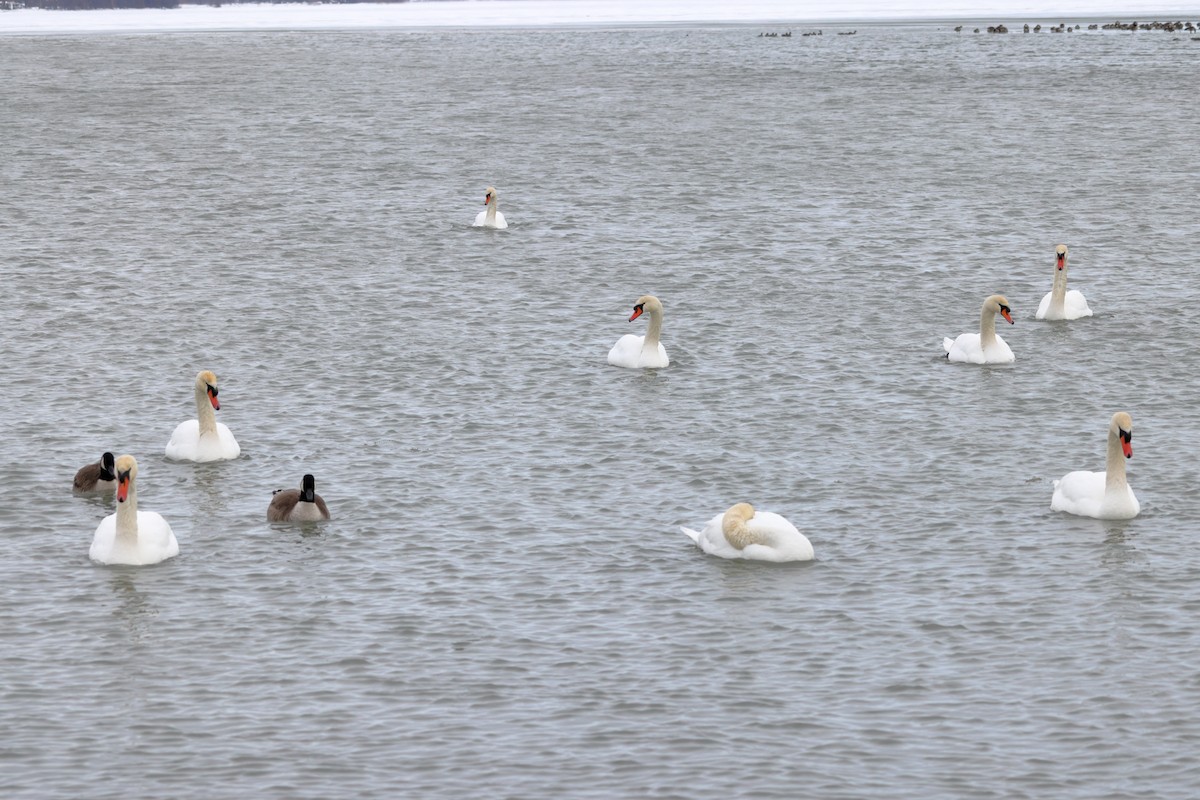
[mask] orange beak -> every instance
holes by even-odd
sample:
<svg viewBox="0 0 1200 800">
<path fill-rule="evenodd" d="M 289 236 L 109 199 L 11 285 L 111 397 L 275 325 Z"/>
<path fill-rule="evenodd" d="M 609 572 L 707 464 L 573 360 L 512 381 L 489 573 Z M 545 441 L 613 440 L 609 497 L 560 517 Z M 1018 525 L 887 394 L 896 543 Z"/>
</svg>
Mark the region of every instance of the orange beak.
<svg viewBox="0 0 1200 800">
<path fill-rule="evenodd" d="M 1002 316 L 1006 319 L 1009 324 L 1014 324 L 1013 320 L 1008 309 L 1004 309 L 1000 309 Z"/>
<path fill-rule="evenodd" d="M 637 306 L 634 310 L 628 321 L 632 322 L 642 315 L 643 311 L 643 306 Z"/>
<path fill-rule="evenodd" d="M 490 195 L 486 195 L 488 196 L 485 196 L 484 205 L 488 205 L 490 202 Z"/>
<path fill-rule="evenodd" d="M 207 393 L 212 407 L 216 410 L 220 410 L 220 403 L 215 393 L 210 388 Z"/>
<path fill-rule="evenodd" d="M 1131 433 L 1128 433 L 1122 429 L 1119 432 L 1123 453 L 1127 459 L 1132 457 Z"/>
<path fill-rule="evenodd" d="M 125 502 L 127 499 L 130 480 L 128 472 L 118 475 L 117 498 L 118 502 Z"/>
<path fill-rule="evenodd" d="M 1057 254 L 1057 260 L 1056 269 L 1060 270 L 1064 269 L 1065 265 L 1065 254 Z"/>
</svg>

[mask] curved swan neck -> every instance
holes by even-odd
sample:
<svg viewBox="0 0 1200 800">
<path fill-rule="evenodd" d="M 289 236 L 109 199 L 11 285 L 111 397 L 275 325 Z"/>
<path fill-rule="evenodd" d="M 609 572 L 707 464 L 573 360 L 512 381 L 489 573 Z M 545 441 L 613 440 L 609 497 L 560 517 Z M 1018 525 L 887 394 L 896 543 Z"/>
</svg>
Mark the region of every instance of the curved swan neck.
<svg viewBox="0 0 1200 800">
<path fill-rule="evenodd" d="M 130 479 L 126 500 L 117 504 L 116 517 L 116 538 L 129 541 L 137 541 L 137 506 L 136 485 L 134 481 Z"/>
<path fill-rule="evenodd" d="M 216 429 L 215 413 L 208 396 L 207 385 L 203 380 L 198 380 L 195 387 L 195 400 L 199 425 L 199 434 L 215 433 Z"/>
<path fill-rule="evenodd" d="M 1116 489 L 1122 489 L 1127 486 L 1126 469 L 1125 459 L 1118 429 L 1110 428 L 1107 444 L 1105 483 L 1106 492 Z"/>
<path fill-rule="evenodd" d="M 662 324 L 662 309 L 659 307 L 652 307 L 647 309 L 647 315 L 649 318 L 648 326 L 644 341 L 644 347 L 656 348 L 659 343 L 660 339 Z"/>
<path fill-rule="evenodd" d="M 995 324 L 995 320 L 996 312 L 991 309 L 986 303 L 981 313 L 980 330 L 980 346 L 985 349 L 994 343 L 996 339 Z"/>
<path fill-rule="evenodd" d="M 755 514 L 751 505 L 742 503 L 730 508 L 725 514 L 722 520 L 722 532 L 727 542 L 736 549 L 743 550 L 747 545 L 757 543 L 756 539 L 749 529 L 747 522 Z"/>
</svg>

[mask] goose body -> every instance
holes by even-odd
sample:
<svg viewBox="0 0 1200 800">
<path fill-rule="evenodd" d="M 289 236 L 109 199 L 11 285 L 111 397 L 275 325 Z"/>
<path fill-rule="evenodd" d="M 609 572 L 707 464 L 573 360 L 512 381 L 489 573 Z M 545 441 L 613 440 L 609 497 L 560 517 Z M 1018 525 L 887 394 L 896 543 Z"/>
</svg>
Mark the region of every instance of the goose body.
<svg viewBox="0 0 1200 800">
<path fill-rule="evenodd" d="M 274 522 L 310 522 L 330 519 L 330 513 L 323 499 L 315 491 L 315 479 L 310 473 L 303 476 L 301 489 L 275 490 L 267 511 L 267 520 Z"/>
<path fill-rule="evenodd" d="M 179 554 L 179 546 L 171 527 L 161 515 L 155 512 L 139 511 L 137 507 L 136 485 L 137 467 L 135 459 L 128 454 L 115 459 L 115 469 L 117 477 L 117 512 L 102 519 L 95 532 L 89 552 L 90 559 L 101 564 L 144 565 L 157 563 Z"/>
<path fill-rule="evenodd" d="M 950 361 L 980 364 L 1010 363 L 1015 361 L 1015 356 L 1007 344 L 995 331 L 995 315 L 1000 314 L 1012 325 L 1011 309 L 1006 298 L 1001 295 L 992 295 L 984 300 L 981 312 L 980 333 L 962 333 L 955 339 L 943 338 L 943 346 Z"/>
<path fill-rule="evenodd" d="M 74 477 L 73 484 L 73 491 L 80 493 L 104 493 L 114 491 L 116 487 L 115 462 L 113 454 L 106 451 L 98 462 L 86 465 L 78 470 Z"/>
<path fill-rule="evenodd" d="M 1131 519 L 1140 513 L 1140 504 L 1127 481 L 1125 459 L 1132 457 L 1132 419 L 1127 412 L 1117 412 L 1110 422 L 1107 443 L 1106 468 L 1105 472 L 1075 471 L 1054 482 L 1051 509 L 1076 515 L 1104 519 Z"/>
<path fill-rule="evenodd" d="M 473 224 L 474 227 L 484 227 L 498 229 L 506 229 L 508 225 L 503 214 L 498 211 L 498 200 L 495 188 L 488 186 L 485 192 L 485 201 L 486 209 L 478 213 Z"/>
<path fill-rule="evenodd" d="M 757 511 L 748 503 L 739 503 L 712 518 L 700 532 L 681 526 L 682 531 L 705 553 L 728 559 L 742 559 L 779 562 L 813 560 L 814 550 L 808 539 L 785 518 L 775 513 Z"/>
<path fill-rule="evenodd" d="M 196 376 L 195 389 L 196 419 L 186 420 L 176 427 L 165 449 L 167 458 L 183 461 L 205 462 L 238 458 L 240 446 L 227 426 L 215 420 L 215 411 L 220 409 L 216 375 L 210 371 L 202 371 Z"/>
<path fill-rule="evenodd" d="M 657 297 L 647 295 L 639 298 L 629 319 L 631 323 L 644 313 L 650 318 L 646 334 L 642 336 L 627 334 L 620 338 L 608 353 L 608 364 L 629 368 L 662 368 L 668 366 L 669 360 L 665 349 L 659 340 L 662 326 L 663 306 Z"/>
<path fill-rule="evenodd" d="M 1094 315 L 1084 296 L 1079 290 L 1067 290 L 1067 261 L 1068 249 L 1066 245 L 1060 243 L 1056 248 L 1056 267 L 1051 291 L 1042 298 L 1035 315 L 1038 320 L 1071 320 Z"/>
</svg>

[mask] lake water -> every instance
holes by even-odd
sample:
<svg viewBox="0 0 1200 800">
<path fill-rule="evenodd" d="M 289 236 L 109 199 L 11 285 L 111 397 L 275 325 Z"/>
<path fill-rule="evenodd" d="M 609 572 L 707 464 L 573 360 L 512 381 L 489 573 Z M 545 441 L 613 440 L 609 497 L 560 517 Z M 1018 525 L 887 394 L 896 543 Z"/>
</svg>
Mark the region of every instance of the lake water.
<svg viewBox="0 0 1200 800">
<path fill-rule="evenodd" d="M 1195 41 L 1180 33 L 963 36 L 935 25 L 858 25 L 855 36 L 758 37 L 778 25 L 282 32 L 4 37 L 0 105 L 1 414 L 9 458 L 0 517 L 0 795 L 42 798 L 1194 798 L 1200 785 L 1200 562 L 1196 454 L 1200 433 L 1194 305 L 1200 293 Z M 102 567 L 87 560 L 92 533 L 113 502 L 70 495 L 72 473 L 106 449 L 139 458 L 139 504 L 171 521 L 182 553 L 155 567 Z M 703 555 L 680 533 L 741 500 L 786 515 L 812 539 L 818 559 L 805 565 L 728 562 Z M 1072 469 L 1103 469 L 1108 418 L 1128 409 L 1137 429 L 1129 474 L 1143 511 L 1131 522 L 1103 522 L 1050 512 L 1051 481 Z M 191 383 L 201 368 L 220 376 L 221 412 L 243 448 L 238 461 L 200 465 L 166 462 L 162 451 L 175 424 L 194 414 Z M 1005 292 L 1017 321 L 1002 331 L 1018 360 L 999 368 L 947 364 L 940 339 L 975 329 L 984 296 Z M 639 294 L 663 298 L 668 369 L 634 372 L 605 363 Z M 1097 314 L 1068 324 L 1034 321 L 1060 241 L 1070 246 L 1070 279 Z M 264 521 L 272 488 L 295 486 L 311 471 L 335 518 L 298 529 Z M 497 187 L 508 231 L 471 228 L 488 184 Z"/>
</svg>

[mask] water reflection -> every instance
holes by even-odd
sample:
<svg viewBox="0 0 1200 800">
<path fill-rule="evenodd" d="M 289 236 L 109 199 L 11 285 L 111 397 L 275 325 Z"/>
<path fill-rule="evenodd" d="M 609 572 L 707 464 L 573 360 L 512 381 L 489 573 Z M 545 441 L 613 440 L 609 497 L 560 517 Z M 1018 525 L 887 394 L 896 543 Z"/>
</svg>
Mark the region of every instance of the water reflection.
<svg viewBox="0 0 1200 800">
<path fill-rule="evenodd" d="M 118 602 L 113 614 L 126 625 L 134 641 L 139 641 L 151 632 L 151 620 L 159 615 L 159 610 L 153 603 L 149 594 L 138 590 L 136 583 L 137 570 L 142 568 L 118 568 L 111 576 L 110 587 Z"/>
</svg>

